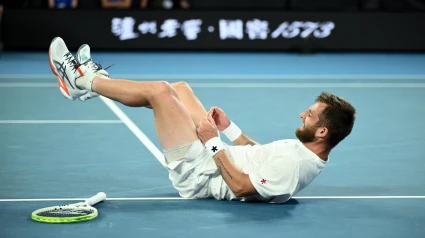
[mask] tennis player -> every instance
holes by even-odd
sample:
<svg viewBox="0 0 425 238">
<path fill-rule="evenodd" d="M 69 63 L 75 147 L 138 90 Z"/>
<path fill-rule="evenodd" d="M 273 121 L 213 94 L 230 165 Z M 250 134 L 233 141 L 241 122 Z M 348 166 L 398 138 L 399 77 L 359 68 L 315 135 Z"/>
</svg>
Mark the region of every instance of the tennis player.
<svg viewBox="0 0 425 238">
<path fill-rule="evenodd" d="M 51 43 L 49 51 L 49 59 L 52 70 L 58 78 L 61 93 L 70 100 L 84 100 L 101 95 L 130 107 L 144 107 L 153 109 L 157 135 L 163 151 L 170 180 L 181 196 L 185 198 L 214 198 L 218 200 L 236 200 L 253 202 L 284 203 L 307 186 L 317 177 L 327 164 L 330 152 L 334 147 L 351 133 L 355 119 L 355 108 L 343 98 L 324 92 L 317 97 L 314 104 L 300 114 L 303 125 L 295 130 L 296 139 L 284 139 L 261 145 L 244 134 L 238 126 L 226 116 L 225 112 L 216 106 L 206 111 L 189 86 L 183 82 L 171 84 L 163 81 L 151 82 L 140 82 L 118 79 L 110 79 L 109 74 L 91 59 L 89 46 L 83 45 L 77 53 L 77 58 L 72 56 L 63 40 L 57 36 Z M 219 131 L 223 133 L 234 145 L 227 145 L 220 140 Z"/>
</svg>

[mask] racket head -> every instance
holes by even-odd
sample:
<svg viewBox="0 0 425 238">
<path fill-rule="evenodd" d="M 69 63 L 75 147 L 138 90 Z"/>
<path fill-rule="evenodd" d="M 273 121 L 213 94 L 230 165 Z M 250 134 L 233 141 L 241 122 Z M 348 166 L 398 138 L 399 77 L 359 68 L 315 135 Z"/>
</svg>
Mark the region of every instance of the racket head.
<svg viewBox="0 0 425 238">
<path fill-rule="evenodd" d="M 71 223 L 87 221 L 91 220 L 97 217 L 98 213 L 97 209 L 88 205 L 84 206 L 80 204 L 71 204 L 69 205 L 59 206 L 55 206 L 47 207 L 36 210 L 31 214 L 31 218 L 36 221 L 40 222 L 49 223 Z"/>
</svg>

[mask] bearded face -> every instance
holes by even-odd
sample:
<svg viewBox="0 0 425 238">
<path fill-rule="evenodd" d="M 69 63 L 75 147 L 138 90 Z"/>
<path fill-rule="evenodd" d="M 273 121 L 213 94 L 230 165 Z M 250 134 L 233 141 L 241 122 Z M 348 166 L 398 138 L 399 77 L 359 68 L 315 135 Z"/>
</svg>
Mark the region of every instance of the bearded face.
<svg viewBox="0 0 425 238">
<path fill-rule="evenodd" d="M 315 125 L 306 125 L 306 123 L 304 123 L 301 127 L 296 129 L 295 133 L 297 138 L 303 143 L 314 142 L 316 139 L 315 135 L 317 128 Z"/>
<path fill-rule="evenodd" d="M 326 104 L 320 102 L 316 102 L 315 104 L 310 106 L 308 110 L 305 111 L 300 114 L 300 117 L 303 123 L 302 126 L 296 129 L 295 133 L 298 139 L 303 143 L 315 142 L 315 141 L 319 139 L 319 137 L 315 137 L 321 135 L 323 136 L 323 129 L 321 133 L 318 133 L 320 118 L 321 113 L 326 106 Z"/>
</svg>

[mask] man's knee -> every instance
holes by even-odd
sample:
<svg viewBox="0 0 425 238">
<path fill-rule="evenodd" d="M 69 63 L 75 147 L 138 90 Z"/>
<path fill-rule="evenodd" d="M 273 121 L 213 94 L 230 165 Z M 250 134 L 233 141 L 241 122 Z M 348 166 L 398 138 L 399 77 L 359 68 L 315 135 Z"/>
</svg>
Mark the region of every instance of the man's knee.
<svg viewBox="0 0 425 238">
<path fill-rule="evenodd" d="M 171 84 L 171 85 L 177 92 L 187 90 L 191 90 L 191 89 L 188 83 L 183 81 L 179 81 L 181 82 L 176 82 Z"/>
<path fill-rule="evenodd" d="M 176 95 L 176 91 L 168 82 L 164 81 L 158 81 L 157 84 L 157 94 L 161 95 L 162 96 L 174 96 Z"/>
</svg>

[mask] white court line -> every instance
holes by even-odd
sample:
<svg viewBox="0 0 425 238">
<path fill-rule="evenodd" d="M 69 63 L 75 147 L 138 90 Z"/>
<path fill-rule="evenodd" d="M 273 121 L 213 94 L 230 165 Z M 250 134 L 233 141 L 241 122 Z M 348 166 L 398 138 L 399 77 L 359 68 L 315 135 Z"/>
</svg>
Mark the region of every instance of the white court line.
<svg viewBox="0 0 425 238">
<path fill-rule="evenodd" d="M 136 125 L 115 103 L 111 100 L 105 97 L 101 96 L 99 97 L 115 114 L 130 130 L 146 147 L 163 166 L 165 166 L 165 160 L 163 154 L 153 143 Z"/>
<path fill-rule="evenodd" d="M 0 124 L 110 124 L 123 123 L 121 120 L 0 120 Z"/>
<path fill-rule="evenodd" d="M 295 196 L 293 199 L 350 199 L 425 199 L 425 196 L 298 196 L 300 197 Z M 106 198 L 106 200 L 113 201 L 146 201 L 167 200 L 203 200 L 201 199 L 195 199 L 176 197 L 136 197 L 132 198 Z M 83 201 L 88 198 L 30 198 L 28 199 L 0 199 L 0 202 L 34 202 L 55 201 Z"/>
<path fill-rule="evenodd" d="M 390 80 L 425 80 L 425 74 L 389 74 L 391 75 L 383 74 L 340 74 L 322 75 L 318 74 L 314 75 L 286 74 L 115 74 L 114 78 L 144 80 L 216 80 L 292 80 L 318 80 L 322 79 L 333 80 L 379 80 L 383 79 Z M 15 79 L 57 79 L 53 74 L 0 74 L 0 80 Z"/>
<path fill-rule="evenodd" d="M 194 88 L 325 88 L 323 87 L 330 88 L 425 88 L 425 83 L 190 83 L 189 85 Z"/>
<path fill-rule="evenodd" d="M 87 199 L 88 198 L 48 198 L 42 199 L 37 198 L 33 199 L 0 199 L 0 202 L 36 202 L 55 201 L 83 201 Z M 151 198 L 106 198 L 106 200 L 115 201 L 133 201 L 148 200 L 146 201 L 155 200 L 190 200 L 192 199 L 177 197 L 153 197 Z"/>
<path fill-rule="evenodd" d="M 190 83 L 189 85 L 193 88 L 425 88 L 425 83 Z M 8 87 L 17 88 L 38 88 L 57 87 L 57 84 L 49 83 L 0 83 L 0 88 L 10 88 Z"/>
<path fill-rule="evenodd" d="M 4 87 L 8 88 L 9 87 L 21 87 L 36 88 L 38 87 L 43 88 L 54 87 L 58 87 L 58 84 L 54 83 L 0 83 L 0 87 Z"/>
</svg>

